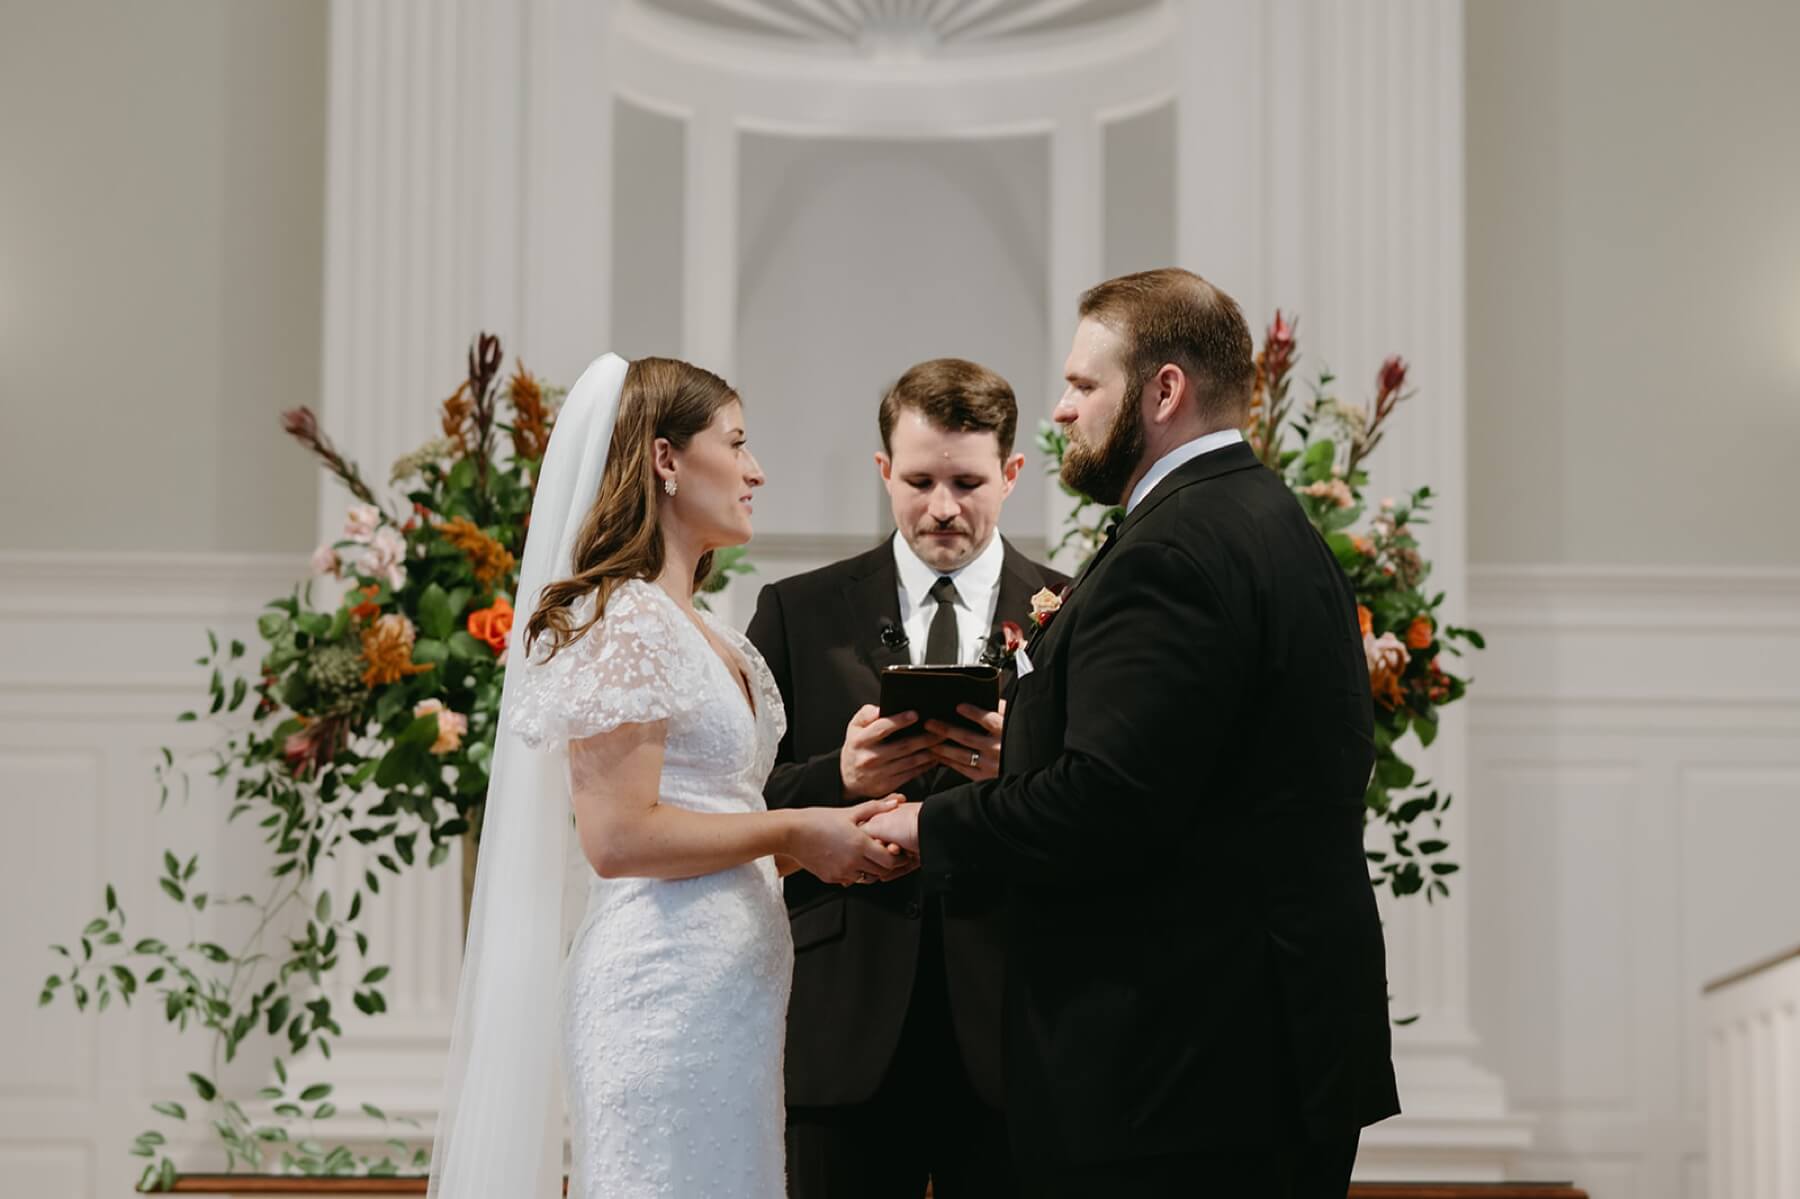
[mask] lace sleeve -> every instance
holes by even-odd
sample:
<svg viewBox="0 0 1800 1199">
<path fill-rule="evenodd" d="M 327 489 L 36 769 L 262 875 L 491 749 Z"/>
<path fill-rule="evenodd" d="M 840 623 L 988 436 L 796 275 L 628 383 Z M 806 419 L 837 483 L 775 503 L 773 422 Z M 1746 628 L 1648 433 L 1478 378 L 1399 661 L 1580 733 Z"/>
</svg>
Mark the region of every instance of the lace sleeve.
<svg viewBox="0 0 1800 1199">
<path fill-rule="evenodd" d="M 705 681 L 690 645 L 685 644 L 672 603 L 654 593 L 654 585 L 633 579 L 614 591 L 602 620 L 587 633 L 545 662 L 539 653 L 526 664 L 505 723 L 507 728 L 532 746 L 542 748 L 612 730 L 620 725 L 665 720 L 700 705 Z M 581 617 L 593 610 L 591 596 Z"/>
</svg>

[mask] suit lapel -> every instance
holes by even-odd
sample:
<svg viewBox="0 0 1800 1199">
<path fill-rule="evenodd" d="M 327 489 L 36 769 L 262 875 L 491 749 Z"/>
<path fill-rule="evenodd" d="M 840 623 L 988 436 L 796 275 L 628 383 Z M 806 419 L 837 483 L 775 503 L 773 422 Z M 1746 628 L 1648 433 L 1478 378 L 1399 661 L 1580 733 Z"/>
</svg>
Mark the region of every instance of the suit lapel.
<svg viewBox="0 0 1800 1199">
<path fill-rule="evenodd" d="M 890 645 L 882 636 L 883 627 L 901 628 L 897 574 L 891 544 L 885 543 L 858 560 L 863 573 L 850 581 L 843 594 L 847 608 L 846 621 L 857 653 L 877 676 L 887 666 L 911 663 L 910 647 Z"/>
<path fill-rule="evenodd" d="M 1087 579 L 1105 549 L 1115 548 L 1151 511 L 1188 486 L 1228 474 L 1261 466 L 1261 462 L 1246 443 L 1238 442 L 1200 455 L 1181 466 L 1164 479 L 1138 506 L 1125 516 L 1105 547 L 1091 556 L 1074 578 L 1064 599 L 1067 606 Z M 1025 650 L 1035 658 L 1047 648 L 1050 629 L 1045 625 L 1034 632 Z"/>
</svg>

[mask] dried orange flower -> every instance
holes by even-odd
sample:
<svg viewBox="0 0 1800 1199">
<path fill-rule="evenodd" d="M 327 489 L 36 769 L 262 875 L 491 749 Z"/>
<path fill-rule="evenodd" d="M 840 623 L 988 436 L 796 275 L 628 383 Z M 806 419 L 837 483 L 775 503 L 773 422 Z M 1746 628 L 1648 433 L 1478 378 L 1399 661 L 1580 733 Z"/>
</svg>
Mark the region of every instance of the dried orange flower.
<svg viewBox="0 0 1800 1199">
<path fill-rule="evenodd" d="M 456 517 L 439 524 L 439 532 L 445 539 L 468 557 L 477 580 L 485 586 L 490 586 L 507 575 L 514 567 L 516 559 L 506 548 L 465 517 Z"/>
<path fill-rule="evenodd" d="M 1430 618 L 1420 615 L 1410 623 L 1405 636 L 1405 642 L 1412 650 L 1424 650 L 1430 646 L 1434 637 L 1434 626 Z"/>
<path fill-rule="evenodd" d="M 515 455 L 522 458 L 541 459 L 546 450 L 550 434 L 549 422 L 542 389 L 536 378 L 526 370 L 521 362 L 516 365 L 515 373 L 508 382 L 507 396 L 514 413 L 512 443 Z"/>
<path fill-rule="evenodd" d="M 362 634 L 362 651 L 367 667 L 363 675 L 364 683 L 371 687 L 392 683 L 433 669 L 432 664 L 415 664 L 412 659 L 416 635 L 416 628 L 407 617 L 398 613 L 389 613 L 376 619 Z"/>
<path fill-rule="evenodd" d="M 474 405 L 469 393 L 469 383 L 463 382 L 452 395 L 443 402 L 441 423 L 445 437 L 455 442 L 458 454 L 465 457 L 469 451 L 467 432 Z"/>
</svg>

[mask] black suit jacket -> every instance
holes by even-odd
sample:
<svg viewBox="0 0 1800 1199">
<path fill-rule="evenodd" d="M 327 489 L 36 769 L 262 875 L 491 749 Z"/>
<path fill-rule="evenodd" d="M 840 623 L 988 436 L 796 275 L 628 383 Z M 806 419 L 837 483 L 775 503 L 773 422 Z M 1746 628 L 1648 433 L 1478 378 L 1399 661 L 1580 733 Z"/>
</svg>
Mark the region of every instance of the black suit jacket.
<svg viewBox="0 0 1800 1199">
<path fill-rule="evenodd" d="M 793 1106 L 828 1106 L 864 1102 L 873 1096 L 892 1059 L 909 1006 L 925 908 L 917 873 L 890 883 L 838 888 L 802 871 L 788 877 L 785 888 L 796 952 L 786 1054 L 786 1099 Z M 910 649 L 883 644 L 883 623 L 899 624 L 898 574 L 890 541 L 861 555 L 763 587 L 747 635 L 767 661 L 781 691 L 789 726 L 764 792 L 769 808 L 853 805 L 842 793 L 839 754 L 848 721 L 861 706 L 879 702 L 879 670 L 910 661 Z M 1000 1015 L 1003 960 L 999 888 L 974 888 L 944 902 L 943 937 L 952 1013 L 965 1065 L 979 1094 L 1000 1107 Z M 1061 587 L 1067 577 L 1032 562 L 1007 543 L 995 611 L 995 627 L 1006 620 L 1028 626 L 1030 596 L 1044 586 Z M 947 769 L 909 784 L 906 792 L 913 800 L 964 779 Z"/>
<path fill-rule="evenodd" d="M 1028 652 L 1033 667 L 1011 690 L 1001 778 L 927 798 L 921 814 L 922 871 L 931 885 L 951 889 L 990 874 L 1009 878 L 1005 1066 L 1008 1120 L 1018 1156 L 1090 1162 L 1285 1144 L 1302 1125 L 1315 1137 L 1335 1137 L 1399 1111 L 1391 1060 L 1383 940 L 1362 844 L 1363 795 L 1374 761 L 1370 686 L 1349 583 L 1283 483 L 1241 443 L 1197 457 L 1170 475 L 1130 514 Z"/>
</svg>

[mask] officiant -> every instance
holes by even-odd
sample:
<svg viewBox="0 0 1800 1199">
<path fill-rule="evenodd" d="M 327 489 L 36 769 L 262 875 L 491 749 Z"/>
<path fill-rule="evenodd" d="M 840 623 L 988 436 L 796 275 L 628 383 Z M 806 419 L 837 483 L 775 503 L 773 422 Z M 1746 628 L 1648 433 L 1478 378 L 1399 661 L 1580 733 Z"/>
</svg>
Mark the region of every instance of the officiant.
<svg viewBox="0 0 1800 1199">
<path fill-rule="evenodd" d="M 770 808 L 848 805 L 901 790 L 911 799 L 997 774 L 1002 713 L 989 713 L 982 728 L 945 728 L 880 716 L 879 672 L 888 665 L 992 662 L 1011 680 L 1006 625 L 1025 626 L 1034 592 L 1064 585 L 1066 577 L 1027 558 L 997 533 L 1000 513 L 1025 461 L 1014 449 L 1018 407 L 1008 382 L 974 362 L 950 358 L 923 362 L 904 373 L 880 402 L 878 471 L 891 503 L 896 535 L 864 553 L 763 587 L 748 632 L 779 684 L 789 726 L 764 794 Z M 785 881 L 796 958 L 786 1049 L 788 1172 L 792 1199 L 919 1199 L 930 1180 L 937 1199 L 1016 1194 L 1001 1106 L 1000 1022 L 1003 961 L 998 895 L 957 896 L 953 903 L 923 894 L 917 876 L 843 889 L 801 871 Z M 909 1135 L 891 1135 L 902 1120 Z"/>
</svg>

